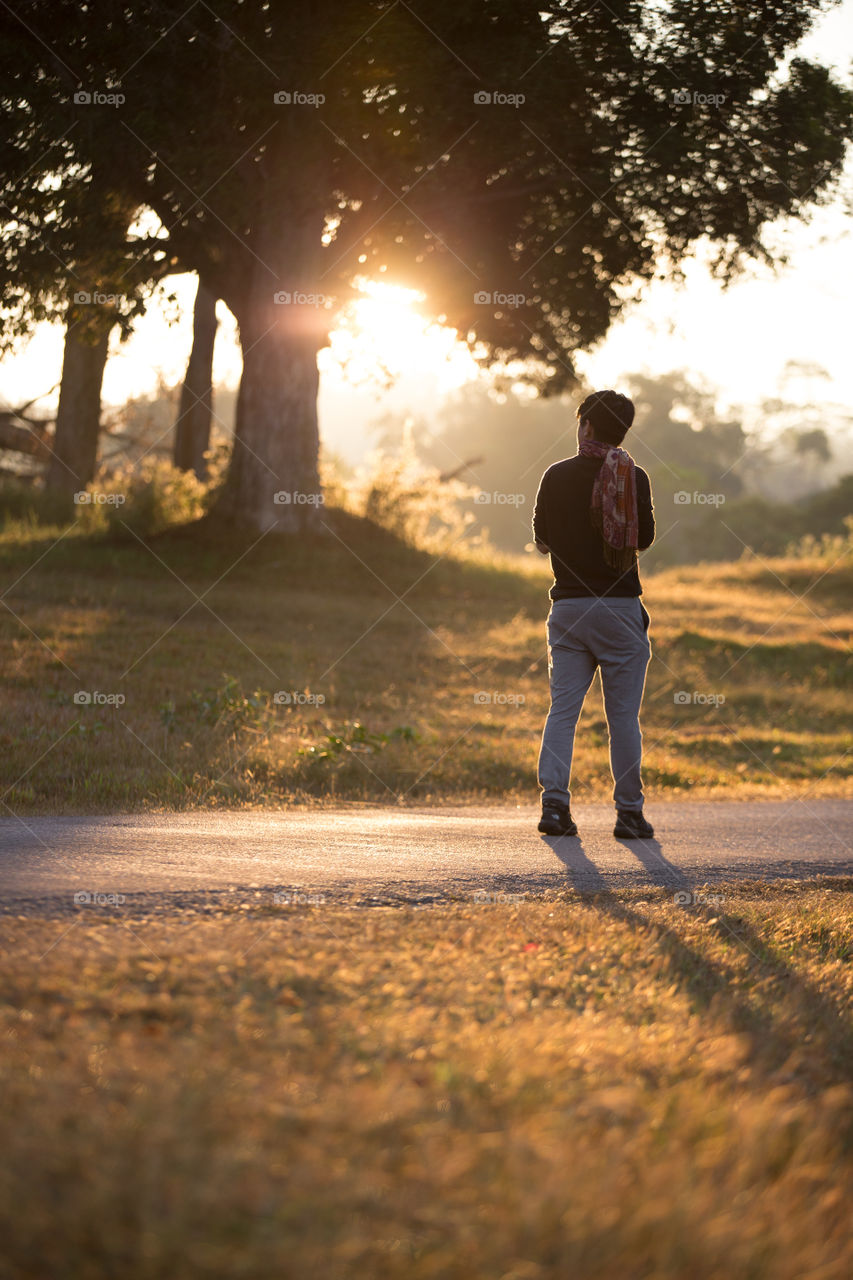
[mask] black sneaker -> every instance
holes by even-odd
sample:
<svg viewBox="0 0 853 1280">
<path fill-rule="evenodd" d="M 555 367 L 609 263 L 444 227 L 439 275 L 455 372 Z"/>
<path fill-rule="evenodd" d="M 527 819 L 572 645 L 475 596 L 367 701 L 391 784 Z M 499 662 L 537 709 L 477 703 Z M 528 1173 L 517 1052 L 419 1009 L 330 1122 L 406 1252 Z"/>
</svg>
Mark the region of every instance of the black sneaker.
<svg viewBox="0 0 853 1280">
<path fill-rule="evenodd" d="M 538 827 L 538 832 L 551 836 L 576 836 L 578 830 L 568 807 L 555 802 L 545 801 L 542 806 L 542 812 Z"/>
<path fill-rule="evenodd" d="M 617 810 L 617 818 L 614 830 L 614 837 L 628 839 L 651 839 L 654 835 L 654 827 L 644 818 L 642 810 Z"/>
</svg>

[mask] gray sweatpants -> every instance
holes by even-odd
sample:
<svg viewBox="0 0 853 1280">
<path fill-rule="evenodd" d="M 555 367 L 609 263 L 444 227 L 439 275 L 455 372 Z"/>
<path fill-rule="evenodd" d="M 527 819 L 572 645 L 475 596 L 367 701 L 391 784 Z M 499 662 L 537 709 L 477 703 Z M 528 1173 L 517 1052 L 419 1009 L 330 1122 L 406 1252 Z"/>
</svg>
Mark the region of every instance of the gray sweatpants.
<svg viewBox="0 0 853 1280">
<path fill-rule="evenodd" d="M 649 616 L 638 597 L 583 597 L 553 601 L 547 624 L 551 704 L 542 739 L 537 773 L 543 799 L 570 804 L 570 779 L 575 731 L 585 696 L 599 667 L 610 742 L 610 761 L 614 784 L 613 798 L 617 809 L 642 810 L 644 800 L 641 779 L 642 737 L 638 721 L 651 649 L 648 636 Z"/>
</svg>

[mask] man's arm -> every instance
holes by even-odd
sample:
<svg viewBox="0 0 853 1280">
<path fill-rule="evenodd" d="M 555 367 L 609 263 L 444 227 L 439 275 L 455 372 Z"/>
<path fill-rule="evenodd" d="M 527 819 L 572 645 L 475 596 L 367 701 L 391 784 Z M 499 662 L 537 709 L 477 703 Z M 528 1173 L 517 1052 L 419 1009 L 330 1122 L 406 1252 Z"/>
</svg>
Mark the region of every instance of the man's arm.
<svg viewBox="0 0 853 1280">
<path fill-rule="evenodd" d="M 544 555 L 549 554 L 546 518 L 545 483 L 547 472 L 542 477 L 536 499 L 532 522 L 534 542 L 540 553 Z"/>
<path fill-rule="evenodd" d="M 655 537 L 655 524 L 652 495 L 649 478 L 645 471 L 639 468 L 636 473 L 637 491 L 638 545 L 638 550 L 644 550 L 651 546 Z"/>
</svg>

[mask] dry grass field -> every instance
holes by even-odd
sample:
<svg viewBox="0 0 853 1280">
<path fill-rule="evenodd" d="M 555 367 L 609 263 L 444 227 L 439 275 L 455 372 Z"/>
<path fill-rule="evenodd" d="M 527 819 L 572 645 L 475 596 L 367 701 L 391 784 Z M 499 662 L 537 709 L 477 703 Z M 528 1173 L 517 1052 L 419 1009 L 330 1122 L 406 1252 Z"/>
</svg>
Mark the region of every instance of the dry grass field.
<svg viewBox="0 0 853 1280">
<path fill-rule="evenodd" d="M 306 897 L 288 906 L 259 891 L 203 895 L 194 906 L 136 901 L 76 908 L 64 903 L 0 919 L 0 1020 L 4 1023 L 0 1280 L 187 1280 L 322 1276 L 326 1280 L 646 1280 L 846 1280 L 853 1270 L 850 1224 L 853 1080 L 851 880 L 707 886 L 685 907 L 664 889 L 455 900 L 426 907 L 363 908 Z M 548 576 L 542 562 L 430 554 L 342 511 L 328 511 L 326 536 L 309 543 L 274 536 L 245 541 L 196 527 L 138 541 L 11 521 L 1 539 L 3 664 L 2 793 L 6 813 L 334 803 L 340 799 L 433 802 L 535 797 L 535 758 L 548 696 L 544 630 Z M 852 564 L 846 551 L 671 571 L 646 579 L 654 651 L 644 716 L 649 796 L 770 796 L 851 792 L 849 703 Z M 584 712 L 576 759 L 575 792 L 598 799 L 610 792 L 601 697 L 593 690 Z"/>
<path fill-rule="evenodd" d="M 342 904 L 278 906 L 265 894 L 212 898 L 193 912 L 142 911 L 132 905 L 1 922 L 2 1116 L 2 1280 L 206 1278 L 364 1280 L 535 1280 L 654 1278 L 704 1280 L 846 1280 L 853 1270 L 849 1211 L 853 1189 L 852 880 L 834 879 L 796 885 L 717 885 L 684 908 L 662 889 L 407 908 L 351 909 Z"/>
<path fill-rule="evenodd" d="M 121 543 L 79 531 L 10 521 L 1 540 L 3 669 L 2 788 L 6 804 L 17 813 L 335 802 L 340 799 L 428 802 L 535 798 L 535 761 L 548 699 L 544 632 L 548 578 L 544 563 L 500 558 L 457 559 L 416 550 L 374 525 L 330 508 L 325 536 L 308 543 L 272 534 L 254 542 L 194 528 Z M 803 793 L 848 794 L 852 788 L 849 643 L 853 619 L 853 562 L 848 548 L 836 556 L 698 566 L 647 577 L 645 599 L 652 616 L 653 651 L 643 718 L 648 795 L 763 797 Z M 588 697 L 578 738 L 574 782 L 578 797 L 602 798 L 610 793 L 606 727 L 597 683 Z"/>
</svg>

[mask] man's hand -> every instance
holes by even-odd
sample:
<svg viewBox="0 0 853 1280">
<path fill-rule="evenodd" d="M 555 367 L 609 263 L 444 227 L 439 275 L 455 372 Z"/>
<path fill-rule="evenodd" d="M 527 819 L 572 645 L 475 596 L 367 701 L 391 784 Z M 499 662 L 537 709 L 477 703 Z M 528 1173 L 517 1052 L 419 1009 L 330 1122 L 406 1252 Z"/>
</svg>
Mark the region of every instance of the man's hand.
<svg viewBox="0 0 853 1280">
<path fill-rule="evenodd" d="M 537 549 L 541 554 L 545 555 L 549 555 L 549 548 L 543 543 L 536 539 L 535 544 Z"/>
</svg>

